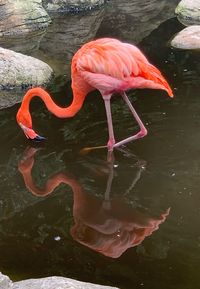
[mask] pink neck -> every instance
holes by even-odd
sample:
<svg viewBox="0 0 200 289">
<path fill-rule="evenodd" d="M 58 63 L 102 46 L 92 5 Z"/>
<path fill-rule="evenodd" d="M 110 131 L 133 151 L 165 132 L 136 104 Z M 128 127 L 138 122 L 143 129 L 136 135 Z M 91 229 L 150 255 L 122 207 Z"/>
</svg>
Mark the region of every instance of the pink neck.
<svg viewBox="0 0 200 289">
<path fill-rule="evenodd" d="M 52 99 L 50 95 L 43 89 L 39 87 L 37 87 L 28 90 L 24 97 L 21 107 L 22 110 L 29 110 L 29 108 L 30 102 L 33 97 L 37 96 L 42 99 L 46 106 L 48 110 L 56 116 L 60 118 L 65 118 L 72 117 L 79 111 L 83 104 L 86 94 L 78 91 L 75 91 L 72 102 L 68 107 L 64 108 L 57 105 L 55 103 Z"/>
</svg>

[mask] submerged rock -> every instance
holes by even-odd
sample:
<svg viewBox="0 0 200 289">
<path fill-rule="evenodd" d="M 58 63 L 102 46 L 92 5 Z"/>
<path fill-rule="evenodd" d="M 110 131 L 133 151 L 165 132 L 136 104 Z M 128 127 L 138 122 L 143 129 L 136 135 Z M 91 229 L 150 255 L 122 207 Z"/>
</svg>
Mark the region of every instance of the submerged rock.
<svg viewBox="0 0 200 289">
<path fill-rule="evenodd" d="M 7 90 L 11 90 L 13 94 L 13 89 L 18 89 L 16 90 L 27 88 L 33 86 L 38 86 L 45 85 L 52 79 L 53 71 L 50 66 L 43 62 L 35 58 L 21 54 L 22 53 L 17 53 L 11 50 L 0 48 L 0 104 L 0 108 L 10 106 L 21 100 L 21 96 L 19 100 L 16 97 L 12 98 L 12 94 L 6 99 L 5 95 Z"/>
<path fill-rule="evenodd" d="M 181 31 L 175 36 L 171 42 L 171 45 L 176 48 L 185 49 L 200 49 L 200 25 L 189 26 Z"/>
<path fill-rule="evenodd" d="M 68 11 L 74 13 L 80 12 L 81 11 L 90 10 L 97 7 L 102 6 L 100 5 L 104 4 L 105 0 L 43 0 L 43 4 L 47 11 L 54 12 L 64 11 Z"/>
<path fill-rule="evenodd" d="M 178 18 L 183 24 L 188 25 L 196 24 L 200 23 L 200 1 L 198 0 L 182 0 L 178 5 L 175 11 L 176 15 L 177 13 Z"/>
</svg>

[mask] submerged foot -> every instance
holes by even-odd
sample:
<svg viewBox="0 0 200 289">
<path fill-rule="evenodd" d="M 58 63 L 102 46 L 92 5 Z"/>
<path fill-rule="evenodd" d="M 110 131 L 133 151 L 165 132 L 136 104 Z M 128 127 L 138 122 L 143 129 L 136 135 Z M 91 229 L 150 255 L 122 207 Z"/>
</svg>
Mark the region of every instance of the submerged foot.
<svg viewBox="0 0 200 289">
<path fill-rule="evenodd" d="M 115 140 L 113 139 L 109 139 L 108 143 L 107 144 L 108 151 L 112 152 L 115 144 Z"/>
</svg>

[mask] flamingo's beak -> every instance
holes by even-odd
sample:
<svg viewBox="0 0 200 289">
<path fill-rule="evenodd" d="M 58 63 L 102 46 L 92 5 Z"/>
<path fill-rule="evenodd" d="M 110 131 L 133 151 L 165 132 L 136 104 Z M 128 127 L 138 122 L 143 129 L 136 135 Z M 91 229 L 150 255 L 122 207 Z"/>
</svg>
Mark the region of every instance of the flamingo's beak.
<svg viewBox="0 0 200 289">
<path fill-rule="evenodd" d="M 33 141 L 38 142 L 42 142 L 46 140 L 46 138 L 42 136 L 38 135 L 33 139 Z"/>
<path fill-rule="evenodd" d="M 21 123 L 19 123 L 19 124 L 23 131 L 26 137 L 31 140 L 37 142 L 41 142 L 45 140 L 46 140 L 46 138 L 37 134 L 32 128 L 29 128 L 24 125 Z"/>
</svg>

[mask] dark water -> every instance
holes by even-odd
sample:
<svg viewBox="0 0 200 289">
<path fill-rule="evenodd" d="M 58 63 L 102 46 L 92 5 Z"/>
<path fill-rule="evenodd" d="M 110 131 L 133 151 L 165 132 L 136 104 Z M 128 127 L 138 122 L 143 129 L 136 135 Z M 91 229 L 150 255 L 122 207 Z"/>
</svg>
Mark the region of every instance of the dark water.
<svg viewBox="0 0 200 289">
<path fill-rule="evenodd" d="M 78 27 L 76 38 L 70 34 L 69 29 L 66 34 L 71 41 L 66 40 L 63 33 L 56 31 L 56 22 L 45 36 L 49 44 L 45 46 L 45 37 L 39 49 L 31 52 L 47 59 L 55 57 L 54 65 L 57 69 L 57 77 L 48 89 L 58 104 L 67 105 L 71 100 L 70 82 L 63 77 L 62 64 L 63 56 L 66 52 L 66 72 L 70 61 L 70 54 L 66 48 L 72 46 L 71 53 L 83 42 L 96 37 L 111 36 L 132 42 L 136 42 L 152 62 L 159 67 L 168 80 L 175 92 L 175 99 L 170 99 L 163 91 L 133 91 L 129 94 L 148 129 L 149 134 L 145 138 L 130 144 L 121 151 L 115 151 L 112 163 L 108 163 L 105 149 L 96 150 L 84 155 L 80 153 L 81 149 L 88 146 L 105 144 L 107 140 L 107 128 L 103 101 L 97 92 L 89 95 L 81 111 L 72 119 L 60 120 L 49 114 L 40 100 L 34 100 L 31 106 L 34 125 L 41 134 L 48 137 L 48 141 L 41 146 L 34 146 L 26 141 L 15 121 L 15 115 L 19 105 L 0 111 L 0 129 L 1 139 L 0 162 L 0 270 L 16 281 L 26 278 L 59 275 L 96 283 L 115 286 L 126 289 L 139 288 L 166 288 L 197 289 L 199 284 L 200 244 L 200 157 L 200 127 L 199 84 L 200 69 L 198 52 L 180 51 L 170 48 L 169 41 L 176 32 L 182 29 L 182 25 L 174 18 L 173 11 L 178 1 L 146 1 L 144 5 L 137 1 L 110 1 L 106 9 L 95 11 L 85 15 L 63 16 L 68 22 L 84 23 L 90 34 L 81 32 L 82 38 L 78 36 Z M 138 129 L 119 97 L 115 97 L 112 103 L 114 121 L 117 135 L 119 139 L 131 134 Z M 59 39 L 63 45 L 54 45 Z"/>
</svg>

